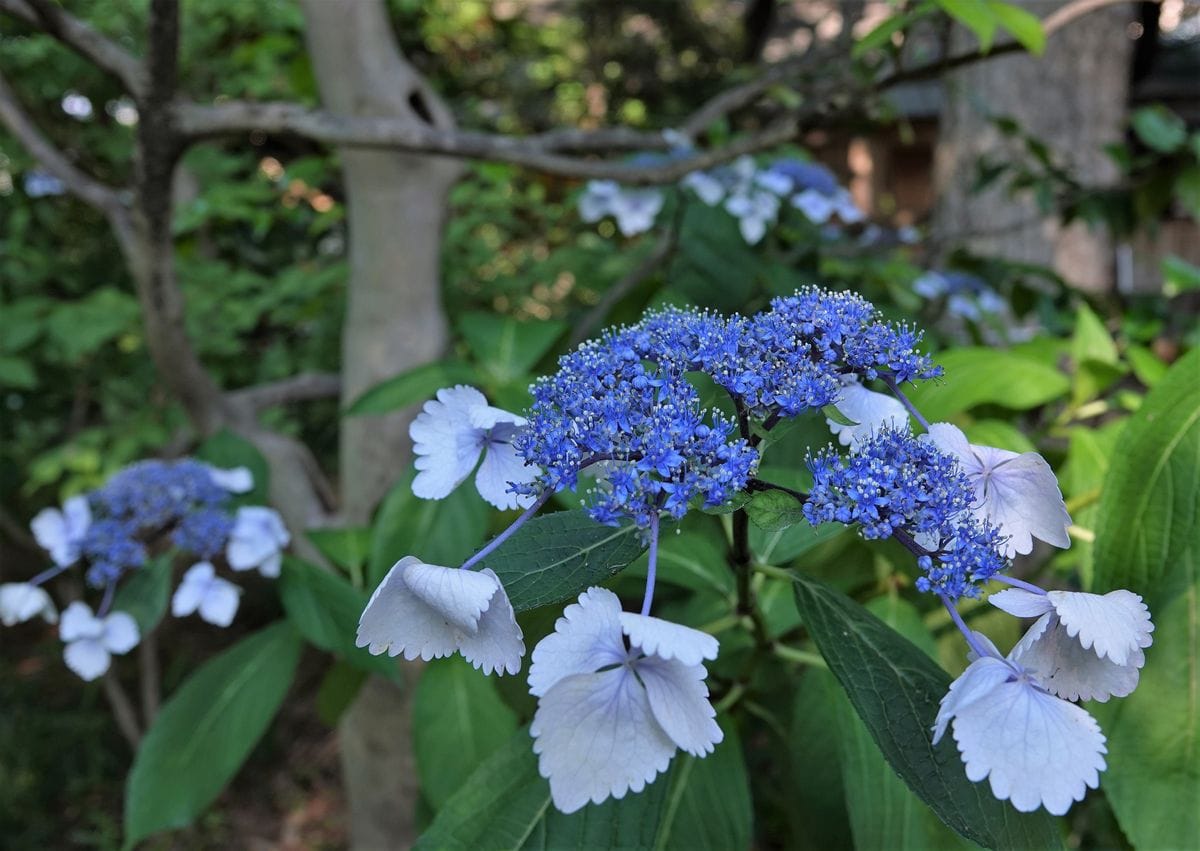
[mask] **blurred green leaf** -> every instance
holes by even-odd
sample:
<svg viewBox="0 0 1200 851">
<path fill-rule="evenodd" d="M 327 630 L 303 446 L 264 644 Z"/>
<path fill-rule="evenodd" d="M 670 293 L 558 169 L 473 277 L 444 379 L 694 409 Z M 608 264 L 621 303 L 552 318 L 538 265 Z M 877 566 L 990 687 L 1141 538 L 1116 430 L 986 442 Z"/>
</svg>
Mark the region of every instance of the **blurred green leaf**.
<svg viewBox="0 0 1200 851">
<path fill-rule="evenodd" d="M 416 497 L 411 491 L 414 472 L 410 470 L 390 491 L 377 510 L 372 529 L 371 548 L 368 563 L 368 589 L 374 589 L 394 564 L 407 555 L 418 555 L 425 563 L 456 567 L 477 550 L 483 542 L 490 510 L 468 480 L 443 500 L 427 500 Z"/>
<path fill-rule="evenodd" d="M 1190 263 L 1177 256 L 1169 255 L 1162 260 L 1162 271 L 1164 278 L 1163 295 L 1172 298 L 1186 292 L 1200 290 L 1200 267 Z"/>
<path fill-rule="evenodd" d="M 361 668 L 338 658 L 329 666 L 319 685 L 316 697 L 316 706 L 319 718 L 329 727 L 335 727 L 346 710 L 351 706 L 370 674 Z"/>
<path fill-rule="evenodd" d="M 144 637 L 158 625 L 166 612 L 171 595 L 173 578 L 172 563 L 172 553 L 168 552 L 147 562 L 143 567 L 133 571 L 123 579 L 113 599 L 112 610 L 128 612 L 137 623 L 140 635 Z"/>
<path fill-rule="evenodd" d="M 804 623 L 886 760 L 916 794 L 952 829 L 988 848 L 1007 849 L 1061 848 L 1054 822 L 1043 814 L 1018 814 L 1009 804 L 996 800 L 985 785 L 970 782 L 951 737 L 946 737 L 935 749 L 930 743 L 930 727 L 951 679 L 926 654 L 852 600 L 817 581 L 796 574 L 794 581 L 796 600 Z"/>
<path fill-rule="evenodd" d="M 964 425 L 962 430 L 972 444 L 999 448 L 1020 453 L 1036 451 L 1036 447 L 1023 432 L 1011 423 L 1003 420 L 985 419 Z"/>
<path fill-rule="evenodd" d="M 139 748 L 128 778 L 125 801 L 125 840 L 128 847 L 158 831 L 188 826 L 219 794 L 241 766 L 274 717 L 291 684 L 303 643 L 289 623 L 281 622 L 248 636 L 202 665 L 179 688 L 163 706 Z"/>
<path fill-rule="evenodd" d="M 997 25 L 997 18 L 992 7 L 994 5 L 986 0 L 936 0 L 939 7 L 974 33 L 979 40 L 981 49 L 985 53 L 989 51 L 993 42 Z"/>
<path fill-rule="evenodd" d="M 1025 9 L 1013 4 L 999 0 L 988 0 L 988 7 L 1000 26 L 1009 31 L 1016 40 L 1032 54 L 1040 56 L 1044 52 L 1046 41 L 1046 35 L 1040 19 L 1035 15 Z"/>
<path fill-rule="evenodd" d="M 33 389 L 37 384 L 37 377 L 34 369 L 30 362 L 23 358 L 11 356 L 0 356 L 0 387 L 5 386 L 20 389 Z"/>
<path fill-rule="evenodd" d="M 906 393 L 919 410 L 931 421 L 944 421 L 956 414 L 982 404 L 993 404 L 1016 410 L 1034 408 L 1065 395 L 1070 388 L 1070 380 L 1054 366 L 1014 352 L 987 348 L 962 348 L 940 353 L 935 360 L 946 369 L 943 379 L 923 382 Z"/>
<path fill-rule="evenodd" d="M 1161 153 L 1170 153 L 1181 147 L 1187 139 L 1187 129 L 1185 123 L 1177 114 L 1160 104 L 1143 107 L 1135 111 L 1130 120 L 1136 136 L 1147 146 Z"/>
<path fill-rule="evenodd" d="M 459 320 L 459 328 L 469 344 L 480 369 L 501 384 L 511 383 L 525 378 L 533 367 L 550 349 L 566 330 L 566 323 L 552 320 L 521 322 L 511 318 L 484 313 L 468 313 Z"/>
<path fill-rule="evenodd" d="M 1200 223 L 1200 164 L 1190 166 L 1182 171 L 1176 179 L 1174 191 L 1175 197 L 1193 219 Z"/>
<path fill-rule="evenodd" d="M 1146 397 L 1139 410 L 1130 417 L 1106 477 L 1096 527 L 1096 588 L 1132 588 L 1147 591 L 1197 548 L 1200 525 L 1200 377 L 1200 351 L 1194 351 L 1180 359 Z"/>
<path fill-rule="evenodd" d="M 414 749 L 423 794 L 435 811 L 439 810 L 481 764 L 510 738 L 517 727 L 517 716 L 500 698 L 492 679 L 483 675 L 461 658 L 436 659 L 424 667 L 413 700 L 413 727 Z"/>
<path fill-rule="evenodd" d="M 1158 358 L 1148 348 L 1135 344 L 1131 344 L 1126 348 L 1125 356 L 1138 380 L 1148 388 L 1153 387 L 1165 376 L 1168 370 L 1168 365 Z"/>
<path fill-rule="evenodd" d="M 343 579 L 331 572 L 293 557 L 286 555 L 278 586 L 281 601 L 289 620 L 308 642 L 362 669 L 396 679 L 398 675 L 397 660 L 386 655 L 372 655 L 364 648 L 357 647 L 355 643 L 358 621 L 368 599 L 367 595 L 355 589 Z"/>
<path fill-rule="evenodd" d="M 440 361 L 421 365 L 381 382 L 359 396 L 345 411 L 345 416 L 356 416 L 391 413 L 433 398 L 437 390 L 462 383 L 469 384 L 479 383 L 479 375 L 475 367 L 456 361 Z"/>
<path fill-rule="evenodd" d="M 362 572 L 370 553 L 372 529 L 364 527 L 353 528 L 327 528 L 306 530 L 305 535 L 329 561 L 345 571 L 358 581 L 362 581 Z"/>
</svg>

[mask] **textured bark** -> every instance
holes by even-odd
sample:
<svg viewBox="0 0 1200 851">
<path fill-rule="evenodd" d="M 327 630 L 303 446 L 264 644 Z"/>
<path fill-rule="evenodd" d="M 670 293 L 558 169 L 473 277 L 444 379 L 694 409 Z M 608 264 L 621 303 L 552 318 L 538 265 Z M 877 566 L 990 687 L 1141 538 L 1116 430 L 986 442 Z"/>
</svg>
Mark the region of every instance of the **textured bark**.
<svg viewBox="0 0 1200 851">
<path fill-rule="evenodd" d="M 342 397 L 346 403 L 386 377 L 441 355 L 447 342 L 447 325 L 440 301 L 439 263 L 441 238 L 447 210 L 447 192 L 462 168 L 452 161 L 410 154 L 344 149 L 341 153 L 348 208 L 350 273 L 343 338 Z M 305 0 L 308 42 L 324 107 L 339 114 L 385 116 L 444 129 L 454 126 L 447 110 L 399 52 L 382 2 L 375 0 Z M 373 851 L 407 846 L 414 837 L 416 774 L 411 751 L 409 694 L 382 682 L 370 682 L 339 726 L 344 780 L 351 811 L 353 847 Z M 409 412 L 386 416 L 346 419 L 342 425 L 340 453 L 343 517 L 347 523 L 364 524 L 383 495 L 403 473 L 410 461 Z M 415 669 L 409 666 L 406 679 L 414 679 Z"/>
<path fill-rule="evenodd" d="M 989 122 L 989 116 L 1012 116 L 1029 132 L 1041 140 L 1087 184 L 1101 184 L 1117 180 L 1117 171 L 1102 150 L 1104 144 L 1121 140 L 1126 116 L 1132 45 L 1124 29 L 1135 16 L 1133 4 L 1121 4 L 1091 12 L 1053 35 L 1042 58 L 1016 54 L 964 69 L 946 79 L 946 95 L 935 162 L 935 183 L 939 197 L 933 227 L 939 245 L 964 241 L 973 251 L 1050 266 L 1071 283 L 1089 290 L 1107 290 L 1113 286 L 1113 246 L 1106 236 L 1078 224 L 1065 228 L 1039 214 L 1032 197 L 1011 198 L 998 186 L 974 196 L 969 192 L 978 159 L 1017 150 Z M 1019 3 L 1040 16 L 1046 16 L 1057 4 L 1025 0 Z M 956 33 L 956 51 L 968 45 L 971 37 L 962 32 Z"/>
</svg>

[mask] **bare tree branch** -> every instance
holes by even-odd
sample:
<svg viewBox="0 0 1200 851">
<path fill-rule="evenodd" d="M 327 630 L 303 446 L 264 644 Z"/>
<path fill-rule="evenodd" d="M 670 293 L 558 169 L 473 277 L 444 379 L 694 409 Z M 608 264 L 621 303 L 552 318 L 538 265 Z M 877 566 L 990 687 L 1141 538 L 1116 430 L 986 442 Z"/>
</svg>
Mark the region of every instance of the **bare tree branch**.
<svg viewBox="0 0 1200 851">
<path fill-rule="evenodd" d="M 337 397 L 341 389 L 341 377 L 334 373 L 302 373 L 295 376 L 273 382 L 246 388 L 228 393 L 227 397 L 233 405 L 255 412 L 292 402 Z"/>
<path fill-rule="evenodd" d="M 119 191 L 91 177 L 76 166 L 42 134 L 21 106 L 15 94 L 0 74 L 0 120 L 45 170 L 61 181 L 70 192 L 106 215 L 116 225 L 119 220 L 122 230 L 128 231 L 128 208 Z"/>
<path fill-rule="evenodd" d="M 37 27 L 61 42 L 119 81 L 135 97 L 141 96 L 143 88 L 142 66 L 136 57 L 86 23 L 74 17 L 50 0 L 0 0 L 0 10 Z"/>
<path fill-rule="evenodd" d="M 590 179 L 613 179 L 632 184 L 656 184 L 672 182 L 693 171 L 712 167 L 747 153 L 752 153 L 782 144 L 796 135 L 797 121 L 788 117 L 718 150 L 658 164 L 645 165 L 582 159 L 549 151 L 536 137 L 516 137 L 466 131 L 443 131 L 401 119 L 344 117 L 287 103 L 224 102 L 216 105 L 176 104 L 177 126 L 182 135 L 193 139 L 259 130 L 270 133 L 292 133 L 334 146 L 392 150 L 504 162 L 530 167 L 546 173 Z M 577 151 L 601 148 L 583 132 L 572 137 Z M 664 147 L 660 137 L 655 147 Z"/>
</svg>

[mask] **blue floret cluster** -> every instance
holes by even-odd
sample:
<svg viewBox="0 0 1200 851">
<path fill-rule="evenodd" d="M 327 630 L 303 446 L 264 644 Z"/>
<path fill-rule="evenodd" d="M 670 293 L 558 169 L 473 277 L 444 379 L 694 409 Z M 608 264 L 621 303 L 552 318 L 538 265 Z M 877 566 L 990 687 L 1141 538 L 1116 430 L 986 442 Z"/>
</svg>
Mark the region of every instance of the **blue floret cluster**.
<svg viewBox="0 0 1200 851">
<path fill-rule="evenodd" d="M 687 373 L 704 373 L 730 394 L 744 422 L 794 416 L 836 402 L 843 374 L 888 378 L 900 382 L 936 376 L 940 371 L 917 348 L 919 334 L 881 320 L 872 305 L 855 294 L 831 292 L 812 287 L 773 301 L 770 309 L 750 318 L 672 307 L 651 313 L 637 324 L 612 331 L 562 357 L 558 373 L 540 380 L 531 389 L 535 402 L 516 445 L 525 460 L 543 471 L 539 479 L 518 489 L 529 494 L 575 487 L 580 470 L 604 461 L 588 510 L 598 522 L 615 523 L 627 517 L 644 526 L 660 509 L 680 518 L 696 499 L 710 507 L 723 504 L 746 485 L 759 459 L 748 430 L 726 415 L 703 407 Z"/>
<path fill-rule="evenodd" d="M 645 527 L 661 509 L 681 518 L 695 497 L 712 507 L 723 503 L 746 485 L 759 457 L 745 439 L 735 436 L 737 424 L 719 412 L 702 408 L 697 390 L 683 377 L 685 357 L 664 357 L 662 365 L 651 362 L 642 354 L 664 327 L 660 321 L 656 330 L 641 325 L 613 332 L 563 357 L 557 374 L 539 380 L 531 389 L 535 400 L 527 426 L 515 441 L 520 454 L 543 471 L 538 480 L 521 488 L 530 493 L 576 487 L 579 471 L 596 464 L 597 482 L 589 497 L 589 514 L 600 523 L 615 524 L 626 517 Z"/>
<path fill-rule="evenodd" d="M 169 531 L 171 542 L 179 549 L 203 559 L 212 558 L 224 548 L 232 527 L 228 506 L 230 494 L 215 482 L 207 465 L 190 459 L 171 462 L 153 460 L 136 463 L 117 473 L 104 485 L 87 496 L 94 518 L 81 543 L 81 550 L 88 564 L 86 579 L 91 586 L 102 587 L 114 583 L 127 571 L 143 567 L 148 557 L 145 542 Z"/>
<path fill-rule="evenodd" d="M 855 454 L 843 456 L 831 448 L 810 457 L 809 466 L 815 479 L 803 512 L 812 525 L 830 522 L 859 525 L 863 538 L 878 539 L 900 534 L 926 553 L 917 559 L 924 575 L 917 580 L 917 588 L 955 598 L 978 595 L 981 585 L 1007 565 L 1000 553 L 1001 538 L 996 528 L 981 525 L 968 511 L 974 498 L 973 489 L 954 458 L 906 432 L 884 429 L 863 443 Z"/>
</svg>

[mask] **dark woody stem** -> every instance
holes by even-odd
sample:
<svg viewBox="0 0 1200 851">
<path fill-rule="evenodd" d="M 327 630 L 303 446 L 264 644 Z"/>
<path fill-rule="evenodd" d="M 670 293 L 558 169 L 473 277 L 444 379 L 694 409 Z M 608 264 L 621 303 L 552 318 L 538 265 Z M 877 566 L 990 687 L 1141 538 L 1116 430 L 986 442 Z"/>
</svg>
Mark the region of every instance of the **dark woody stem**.
<svg viewBox="0 0 1200 851">
<path fill-rule="evenodd" d="M 806 502 L 808 494 L 788 487 L 756 478 L 752 478 L 747 483 L 746 490 L 754 492 L 758 492 L 772 490 L 776 490 L 788 494 L 802 504 Z"/>
</svg>

